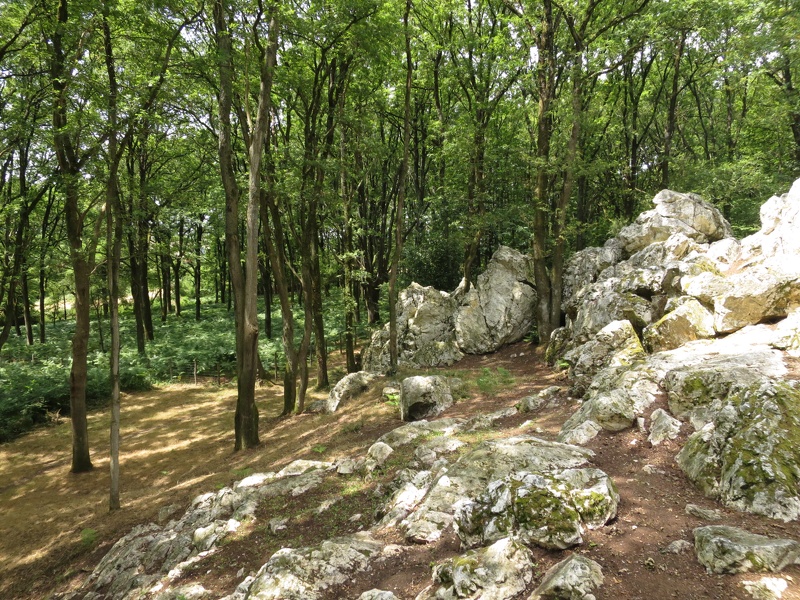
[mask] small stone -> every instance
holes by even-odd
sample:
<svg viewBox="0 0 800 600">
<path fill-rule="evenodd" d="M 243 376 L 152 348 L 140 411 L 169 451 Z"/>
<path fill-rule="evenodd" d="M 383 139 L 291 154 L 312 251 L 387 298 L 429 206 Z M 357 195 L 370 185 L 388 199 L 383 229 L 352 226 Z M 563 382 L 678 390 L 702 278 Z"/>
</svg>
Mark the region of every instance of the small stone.
<svg viewBox="0 0 800 600">
<path fill-rule="evenodd" d="M 683 554 L 693 549 L 694 545 L 690 542 L 686 540 L 675 540 L 666 546 L 663 553 L 678 554 Z"/>
<path fill-rule="evenodd" d="M 686 514 L 708 521 L 717 521 L 722 519 L 723 515 L 719 510 L 703 508 L 694 504 L 687 504 L 685 508 Z"/>
<path fill-rule="evenodd" d="M 349 518 L 348 521 L 352 523 L 357 522 L 361 520 L 363 515 L 360 513 L 356 513 Z"/>
<path fill-rule="evenodd" d="M 363 593 L 359 596 L 358 600 L 399 600 L 395 594 L 389 591 L 380 590 L 376 589 L 373 589 Z"/>
<path fill-rule="evenodd" d="M 272 533 L 275 534 L 279 531 L 284 530 L 287 528 L 288 519 L 274 518 L 269 521 L 268 525 Z"/>
</svg>

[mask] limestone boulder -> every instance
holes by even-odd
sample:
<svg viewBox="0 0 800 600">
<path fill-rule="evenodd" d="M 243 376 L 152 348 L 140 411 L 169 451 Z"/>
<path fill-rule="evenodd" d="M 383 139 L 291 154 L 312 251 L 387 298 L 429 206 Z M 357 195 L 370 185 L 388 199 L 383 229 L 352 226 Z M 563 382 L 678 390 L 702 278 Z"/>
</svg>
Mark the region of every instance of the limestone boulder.
<svg viewBox="0 0 800 600">
<path fill-rule="evenodd" d="M 607 367 L 596 376 L 579 410 L 566 421 L 559 434 L 558 440 L 564 443 L 586 443 L 602 430 L 614 432 L 623 430 L 632 426 L 638 416 L 642 416 L 647 408 L 653 404 L 661 393 L 661 371 L 650 362 L 642 362 L 630 367 Z"/>
<path fill-rule="evenodd" d="M 679 420 L 675 419 L 664 410 L 659 408 L 652 412 L 650 419 L 650 432 L 648 440 L 652 446 L 657 446 L 667 440 L 675 439 L 679 434 L 682 424 Z"/>
<path fill-rule="evenodd" d="M 572 339 L 575 344 L 582 344 L 589 340 L 610 323 L 615 321 L 626 320 L 630 322 L 636 330 L 641 330 L 653 321 L 653 308 L 649 300 L 632 292 L 620 291 L 619 286 L 619 280 L 614 278 L 595 283 L 589 287 L 582 290 L 578 295 L 578 306 L 572 322 Z"/>
<path fill-rule="evenodd" d="M 372 383 L 379 377 L 377 374 L 364 371 L 355 372 L 347 375 L 338 382 L 331 391 L 326 399 L 312 403 L 307 410 L 310 412 L 320 412 L 328 414 L 335 412 L 340 405 L 356 397 L 366 391 Z"/>
<path fill-rule="evenodd" d="M 363 593 L 359 596 L 358 600 L 400 600 L 393 592 L 383 590 L 373 589 Z"/>
<path fill-rule="evenodd" d="M 505 246 L 500 246 L 488 264 L 486 270 L 478 276 L 476 284 L 464 295 L 460 297 L 460 304 L 455 315 L 455 330 L 458 347 L 463 352 L 470 354 L 481 354 L 493 352 L 502 346 L 523 339 L 530 331 L 535 319 L 534 311 L 537 297 L 535 289 L 532 258 Z M 453 295 L 460 296 L 458 290 Z"/>
<path fill-rule="evenodd" d="M 575 389 L 580 396 L 588 388 L 594 375 L 604 368 L 628 366 L 644 357 L 644 351 L 635 330 L 628 320 L 611 322 L 598 332 L 592 339 L 568 352 L 562 357 L 570 366 L 569 374 Z"/>
<path fill-rule="evenodd" d="M 478 600 L 505 600 L 513 597 L 522 592 L 533 579 L 534 571 L 533 555 L 523 543 L 511 537 L 499 540 L 487 547 L 470 551 L 463 555 L 446 560 L 434 566 L 433 573 L 434 584 L 417 596 L 415 600 L 455 600 L 459 599 Z"/>
<path fill-rule="evenodd" d="M 743 257 L 750 258 L 755 256 L 768 257 L 779 255 L 800 255 L 800 238 L 797 234 L 800 229 L 800 178 L 794 182 L 788 194 L 772 197 L 762 205 L 760 210 L 761 228 L 759 232 L 746 238 L 742 242 Z"/>
<path fill-rule="evenodd" d="M 451 436 L 464 430 L 467 422 L 465 419 L 457 418 L 442 418 L 431 421 L 425 419 L 404 424 L 381 436 L 378 441 L 383 442 L 395 448 L 412 443 L 421 436 Z"/>
<path fill-rule="evenodd" d="M 179 578 L 184 568 L 211 553 L 227 537 L 238 529 L 244 519 L 252 517 L 260 500 L 264 498 L 296 495 L 320 485 L 330 464 L 316 461 L 296 461 L 278 473 L 260 473 L 251 475 L 231 487 L 196 497 L 181 517 L 159 526 L 153 523 L 137 526 L 115 544 L 90 575 L 76 598 L 92 598 L 96 591 L 103 590 L 109 597 L 120 598 L 142 595 L 159 582 L 166 583 L 165 594 L 169 589 L 169 583 Z"/>
<path fill-rule="evenodd" d="M 594 593 L 603 583 L 604 579 L 600 565 L 595 561 L 577 554 L 573 555 L 551 567 L 545 574 L 542 582 L 534 591 L 528 600 L 594 600 Z"/>
<path fill-rule="evenodd" d="M 397 304 L 398 360 L 400 364 L 416 368 L 451 365 L 463 356 L 456 342 L 454 317 L 457 306 L 456 300 L 448 293 L 439 291 L 432 287 L 425 287 L 413 282 L 409 287 L 400 292 Z M 389 365 L 389 328 L 387 323 L 384 328 L 375 332 L 364 354 L 364 367 L 366 371 L 381 373 L 387 372 Z"/>
<path fill-rule="evenodd" d="M 438 474 L 424 498 L 399 525 L 409 540 L 419 543 L 428 543 L 439 539 L 444 530 L 452 526 L 456 503 L 474 500 L 486 491 L 490 482 L 500 480 L 514 472 L 547 473 L 580 467 L 587 463 L 592 454 L 589 450 L 569 445 L 546 441 L 530 436 L 519 436 L 483 442 Z"/>
<path fill-rule="evenodd" d="M 657 352 L 674 349 L 694 340 L 714 337 L 715 332 L 713 315 L 695 298 L 684 297 L 668 301 L 666 309 L 668 311 L 662 318 L 643 329 L 643 336 L 644 346 L 651 352 Z"/>
<path fill-rule="evenodd" d="M 582 288 L 596 281 L 599 274 L 607 268 L 623 260 L 623 248 L 615 239 L 611 239 L 602 247 L 589 247 L 575 253 L 569 260 L 564 270 L 562 291 L 565 305 Z"/>
<path fill-rule="evenodd" d="M 773 538 L 756 534 L 734 527 L 715 525 L 694 529 L 695 549 L 699 562 L 713 573 L 736 573 L 758 571 L 778 572 L 791 565 L 800 563 L 800 543 L 794 540 Z"/>
<path fill-rule="evenodd" d="M 249 600 L 313 600 L 320 597 L 331 587 L 347 583 L 355 575 L 368 570 L 379 561 L 388 559 L 397 553 L 398 547 L 389 545 L 374 538 L 368 532 L 361 532 L 325 541 L 317 546 L 296 549 L 286 548 L 279 550 L 263 565 L 255 576 L 246 586 L 245 597 Z"/>
<path fill-rule="evenodd" d="M 690 436 L 677 458 L 678 463 L 687 475 L 703 492 L 730 507 L 787 521 L 800 518 L 800 494 L 797 489 L 800 478 L 800 391 L 787 383 L 765 380 L 752 385 L 732 388 L 728 396 L 714 408 L 712 421 Z"/>
<path fill-rule="evenodd" d="M 656 242 L 665 240 L 675 233 L 679 232 L 700 243 L 712 242 L 727 237 L 732 237 L 732 230 L 720 211 L 695 194 L 684 194 L 664 189 L 653 198 L 655 208 L 642 214 L 630 225 L 622 229 L 617 237 L 628 254 L 632 254 Z"/>
<path fill-rule="evenodd" d="M 515 535 L 526 544 L 551 549 L 564 549 L 582 543 L 584 527 L 597 528 L 616 516 L 619 496 L 613 483 L 605 473 L 597 469 L 585 468 L 564 470 L 553 473 L 516 472 L 501 480 L 490 482 L 486 491 L 475 499 L 460 501 L 454 516 L 455 527 L 464 547 L 482 546 L 509 535 Z"/>
<path fill-rule="evenodd" d="M 684 278 L 681 283 L 684 293 L 693 296 L 713 308 L 714 328 L 718 333 L 729 333 L 750 325 L 769 319 L 787 316 L 791 309 L 800 306 L 800 266 L 795 256 L 785 255 L 779 255 L 762 260 L 734 273 L 723 276 L 706 273 Z"/>
<path fill-rule="evenodd" d="M 414 421 L 439 415 L 454 403 L 449 380 L 440 376 L 413 376 L 403 380 L 401 385 L 400 408 L 400 418 L 405 421 Z"/>
</svg>

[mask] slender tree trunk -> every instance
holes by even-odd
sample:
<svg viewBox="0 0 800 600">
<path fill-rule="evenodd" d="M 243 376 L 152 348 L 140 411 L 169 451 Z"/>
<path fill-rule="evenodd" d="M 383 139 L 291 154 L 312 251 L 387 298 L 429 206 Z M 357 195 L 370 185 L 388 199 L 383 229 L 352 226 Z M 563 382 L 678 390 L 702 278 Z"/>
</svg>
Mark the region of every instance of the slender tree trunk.
<svg viewBox="0 0 800 600">
<path fill-rule="evenodd" d="M 398 364 L 397 331 L 397 282 L 399 261 L 403 246 L 404 201 L 409 155 L 410 129 L 410 103 L 412 87 L 412 60 L 410 43 L 409 18 L 411 7 L 411 0 L 406 0 L 403 22 L 405 43 L 406 75 L 404 98 L 403 142 L 403 152 L 398 186 L 395 233 L 395 250 L 392 260 L 389 279 L 389 325 L 390 337 L 389 341 L 390 355 L 390 364 L 389 371 L 392 375 L 397 372 Z"/>
<path fill-rule="evenodd" d="M 661 187 L 665 189 L 669 187 L 670 179 L 670 163 L 672 152 L 672 144 L 673 138 L 677 125 L 677 105 L 680 89 L 680 68 L 688 32 L 684 30 L 680 32 L 680 37 L 674 53 L 673 64 L 672 82 L 664 133 L 664 146 L 661 164 Z"/>
<path fill-rule="evenodd" d="M 27 345 L 32 346 L 34 342 L 32 324 L 31 306 L 30 303 L 29 288 L 27 266 L 23 266 L 21 274 L 21 287 L 23 306 L 23 315 L 26 332 L 26 341 Z"/>
<path fill-rule="evenodd" d="M 72 364 L 70 376 L 70 405 L 73 439 L 73 448 L 71 469 L 74 474 L 93 469 L 90 458 L 86 406 L 87 355 L 89 332 L 89 277 L 91 272 L 87 249 L 82 243 L 83 215 L 79 205 L 80 165 L 76 151 L 69 136 L 67 101 L 67 92 L 70 75 L 63 46 L 63 36 L 69 20 L 68 0 L 59 0 L 56 28 L 51 37 L 51 81 L 54 91 L 53 121 L 54 145 L 64 190 L 66 224 L 75 284 L 76 327 L 72 342 Z"/>
<path fill-rule="evenodd" d="M 39 274 L 39 340 L 42 345 L 46 342 L 46 318 L 45 307 L 46 279 L 46 273 L 44 268 L 40 267 Z"/>
<path fill-rule="evenodd" d="M 198 222 L 196 231 L 195 242 L 195 259 L 193 267 L 194 273 L 195 316 L 196 321 L 201 321 L 201 269 L 202 261 L 201 257 L 203 228 L 201 223 Z"/>
<path fill-rule="evenodd" d="M 543 0 L 543 15 L 538 36 L 539 58 L 536 71 L 536 79 L 539 98 L 538 103 L 536 138 L 536 151 L 538 162 L 534 195 L 535 199 L 532 248 L 533 252 L 535 282 L 538 295 L 536 317 L 540 344 L 547 344 L 553 329 L 551 319 L 551 302 L 552 294 L 550 277 L 547 264 L 548 252 L 548 227 L 550 200 L 548 169 L 553 122 L 551 108 L 555 91 L 554 86 L 555 60 L 552 0 Z"/>
</svg>

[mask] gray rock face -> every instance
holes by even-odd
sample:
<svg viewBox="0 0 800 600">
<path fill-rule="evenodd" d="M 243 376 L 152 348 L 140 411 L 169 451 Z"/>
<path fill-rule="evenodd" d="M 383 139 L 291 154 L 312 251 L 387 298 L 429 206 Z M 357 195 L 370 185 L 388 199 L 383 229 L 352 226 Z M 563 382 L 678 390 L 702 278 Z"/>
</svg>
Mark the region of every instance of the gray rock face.
<svg viewBox="0 0 800 600">
<path fill-rule="evenodd" d="M 550 474 L 515 472 L 503 479 L 489 483 L 487 490 L 474 500 L 463 500 L 458 503 L 454 519 L 455 527 L 464 547 L 476 547 L 510 535 L 516 536 L 525 543 L 537 545 L 549 549 L 564 549 L 582 543 L 583 525 L 591 528 L 600 527 L 616 515 L 619 496 L 614 485 L 605 473 L 596 469 L 567 469 Z"/>
<path fill-rule="evenodd" d="M 698 528 L 694 530 L 695 548 L 700 563 L 713 573 L 735 573 L 757 571 L 765 571 L 778 572 L 790 565 L 800 563 L 800 543 L 794 540 L 771 538 L 751 533 L 738 528 L 718 525 Z"/>
<path fill-rule="evenodd" d="M 668 312 L 659 320 L 646 327 L 643 332 L 644 344 L 650 352 L 657 352 L 674 349 L 694 340 L 713 337 L 715 333 L 713 316 L 696 298 L 682 298 L 675 302 L 668 302 L 667 307 Z"/>
<path fill-rule="evenodd" d="M 165 525 L 149 524 L 136 527 L 114 545 L 90 575 L 77 598 L 89 598 L 97 590 L 107 590 L 108 597 L 123 598 L 148 590 L 160 580 L 172 581 L 179 577 L 184 566 L 196 561 L 201 552 L 210 552 L 227 536 L 238 529 L 243 518 L 254 514 L 259 499 L 282 495 L 290 496 L 320 485 L 325 471 L 331 464 L 311 461 L 296 461 L 279 473 L 254 474 L 237 483 L 234 487 L 198 496 L 180 519 L 171 521 Z"/>
<path fill-rule="evenodd" d="M 594 282 L 603 270 L 623 260 L 623 248 L 616 240 L 611 239 L 602 247 L 590 247 L 577 252 L 571 257 L 566 266 L 563 278 L 563 297 L 570 300 L 581 288 Z M 567 312 L 566 307 L 561 308 Z"/>
<path fill-rule="evenodd" d="M 800 238 L 797 234 L 800 229 L 800 179 L 797 179 L 787 194 L 772 197 L 762 205 L 760 210 L 761 228 L 759 232 L 743 240 L 742 249 L 746 259 L 755 256 L 800 255 Z"/>
<path fill-rule="evenodd" d="M 455 600 L 459 599 L 482 600 L 504 600 L 513 597 L 523 591 L 533 578 L 534 565 L 532 553 L 522 543 L 512 538 L 504 538 L 485 548 L 468 552 L 461 556 L 446 560 L 433 568 L 433 576 L 435 584 L 417 596 L 415 600 Z"/>
<path fill-rule="evenodd" d="M 397 546 L 387 546 L 364 531 L 353 535 L 336 538 L 324 542 L 318 546 L 298 549 L 284 548 L 276 552 L 262 567 L 246 587 L 245 596 L 248 600 L 313 600 L 320 597 L 325 590 L 333 586 L 344 584 L 356 574 L 367 570 L 379 560 L 391 557 L 397 550 Z"/>
<path fill-rule="evenodd" d="M 401 386 L 400 409 L 400 418 L 405 421 L 414 421 L 436 416 L 441 413 L 453 404 L 453 398 L 450 387 L 450 383 L 445 377 L 437 376 L 413 376 L 403 380 Z"/>
<path fill-rule="evenodd" d="M 797 491 L 800 478 L 800 445 L 796 442 L 800 430 L 800 391 L 785 383 L 778 383 L 767 380 L 747 387 L 734 388 L 725 400 L 715 407 L 713 420 L 691 436 L 677 457 L 678 463 L 687 475 L 705 493 L 736 509 L 787 521 L 800 518 L 800 496 Z"/>
<path fill-rule="evenodd" d="M 546 572 L 543 580 L 530 597 L 529 600 L 542 600 L 546 599 L 559 600 L 594 600 L 594 593 L 604 582 L 601 566 L 596 561 L 574 554 L 565 560 L 555 565 Z"/>
<path fill-rule="evenodd" d="M 378 378 L 378 375 L 365 371 L 361 371 L 354 373 L 350 373 L 340 380 L 334 387 L 329 394 L 327 399 L 318 401 L 311 404 L 307 410 L 310 412 L 320 412 L 328 414 L 335 412 L 339 405 L 356 397 L 366 391 L 374 380 Z"/>
<path fill-rule="evenodd" d="M 792 308 L 800 305 L 800 269 L 795 256 L 785 255 L 776 255 L 750 265 L 738 272 L 724 276 L 705 273 L 682 280 L 682 287 L 686 293 L 713 305 L 714 329 L 721 333 L 729 333 L 750 325 L 758 323 L 768 318 L 785 317 Z"/>
<path fill-rule="evenodd" d="M 421 420 L 405 424 L 381 436 L 378 441 L 383 442 L 395 448 L 411 443 L 419 437 L 426 435 L 432 435 L 451 436 L 466 429 L 466 420 L 458 418 L 443 418 L 432 421 Z"/>
<path fill-rule="evenodd" d="M 655 242 L 665 240 L 673 234 L 679 232 L 700 243 L 712 242 L 727 237 L 732 237 L 732 230 L 720 211 L 695 194 L 683 194 L 664 189 L 653 198 L 655 208 L 640 215 L 634 223 L 624 228 L 617 237 L 624 246 L 627 253 L 631 254 Z"/>
<path fill-rule="evenodd" d="M 484 442 L 463 456 L 439 475 L 424 498 L 400 525 L 408 539 L 420 543 L 432 542 L 440 538 L 444 530 L 452 525 L 456 504 L 460 501 L 472 501 L 485 492 L 490 482 L 502 479 L 514 472 L 548 473 L 583 466 L 592 455 L 591 451 L 573 446 L 545 441 L 529 436 L 520 436 L 512 438 Z"/>
<path fill-rule="evenodd" d="M 424 287 L 413 282 L 409 287 L 399 293 L 397 311 L 398 347 L 398 363 L 416 368 L 451 365 L 463 356 L 456 343 L 454 317 L 457 306 L 456 300 L 448 293 L 439 291 L 431 287 Z M 371 342 L 364 355 L 364 367 L 366 371 L 383 373 L 387 371 L 389 366 L 389 331 L 387 323 L 384 328 L 374 333 Z"/>
<path fill-rule="evenodd" d="M 537 297 L 534 286 L 533 259 L 505 246 L 500 246 L 491 259 L 485 272 L 478 276 L 476 285 L 471 287 L 469 292 L 461 298 L 459 307 L 455 317 L 456 337 L 459 348 L 467 354 L 480 354 L 492 352 L 504 345 L 518 341 L 528 334 L 534 321 L 534 311 Z"/>
<path fill-rule="evenodd" d="M 566 443 L 585 443 L 602 430 L 611 431 L 620 431 L 631 427 L 637 417 L 643 415 L 645 410 L 655 402 L 660 392 L 658 369 L 648 363 L 638 363 L 629 369 L 609 367 L 600 372 L 595 378 L 580 409 L 565 422 L 558 437 L 559 441 Z"/>
<path fill-rule="evenodd" d="M 563 358 L 570 366 L 570 375 L 573 385 L 573 389 L 582 394 L 589 386 L 593 378 L 602 368 L 628 366 L 644 357 L 644 351 L 635 330 L 628 320 L 613 321 L 600 330 L 593 339 L 565 354 Z"/>
<path fill-rule="evenodd" d="M 648 440 L 653 446 L 657 446 L 667 440 L 675 439 L 679 434 L 681 427 L 681 422 L 671 416 L 662 409 L 656 409 L 651 415 L 650 433 Z"/>
</svg>

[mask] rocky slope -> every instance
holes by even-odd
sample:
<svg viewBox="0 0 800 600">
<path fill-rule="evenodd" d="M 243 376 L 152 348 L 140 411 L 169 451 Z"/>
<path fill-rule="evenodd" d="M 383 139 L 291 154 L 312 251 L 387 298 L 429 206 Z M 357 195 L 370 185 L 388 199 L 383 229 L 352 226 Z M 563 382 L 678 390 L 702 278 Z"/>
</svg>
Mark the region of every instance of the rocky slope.
<svg viewBox="0 0 800 600">
<path fill-rule="evenodd" d="M 548 354 L 569 373 L 569 391 L 552 388 L 501 410 L 460 418 L 447 415 L 459 382 L 443 376 L 386 389 L 409 422 L 380 437 L 364 456 L 349 457 L 334 463 L 297 461 L 279 472 L 253 475 L 228 488 L 197 498 L 182 516 L 164 525 L 141 525 L 117 543 L 79 590 L 63 599 L 156 598 L 160 600 L 218 597 L 182 575 L 221 549 L 267 498 L 298 498 L 335 477 L 375 478 L 395 456 L 409 457 L 381 492 L 380 508 L 358 533 L 335 537 L 309 547 L 283 548 L 267 558 L 259 570 L 245 574 L 224 599 L 397 598 L 392 590 L 370 589 L 369 581 L 409 560 L 417 548 L 452 543 L 454 554 L 433 560 L 425 587 L 408 586 L 416 599 L 599 598 L 631 569 L 619 565 L 615 537 L 631 535 L 630 544 L 651 543 L 650 552 L 679 555 L 690 550 L 693 563 L 711 573 L 778 572 L 800 562 L 800 544 L 792 538 L 759 535 L 738 527 L 772 520 L 794 524 L 800 516 L 800 393 L 792 360 L 800 351 L 800 180 L 787 195 L 770 199 L 762 210 L 762 231 L 739 242 L 720 213 L 696 196 L 663 191 L 654 200 L 655 206 L 601 248 L 584 249 L 570 261 L 564 303 L 568 325 L 554 333 Z M 411 286 L 402 297 L 401 355 L 407 365 L 431 366 L 494 349 L 526 333 L 534 300 L 525 258 L 502 248 L 476 286 L 467 295 Z M 705 523 L 668 541 L 655 530 L 642 539 L 647 511 L 628 494 L 638 486 L 663 491 L 653 477 L 676 479 L 677 469 L 721 510 L 686 505 L 686 512 Z M 717 597 L 781 598 L 791 582 L 784 576 L 742 580 Z M 632 456 L 673 457 L 670 465 L 643 464 L 621 477 L 614 462 L 627 453 Z M 535 423 L 548 410 L 565 418 L 556 441 Z M 357 392 L 342 384 L 320 410 L 333 411 L 342 402 L 358 402 Z M 378 331 L 364 362 L 377 371 L 382 367 L 385 342 Z M 648 590 L 648 597 L 695 597 L 677 583 L 673 589 Z M 671 564 L 651 555 L 637 563 L 646 573 Z M 385 385 L 378 377 L 352 377 L 354 387 Z M 650 518 L 674 534 L 663 515 Z M 741 521 L 733 510 L 757 515 Z M 542 574 L 537 560 L 551 567 Z"/>
</svg>

